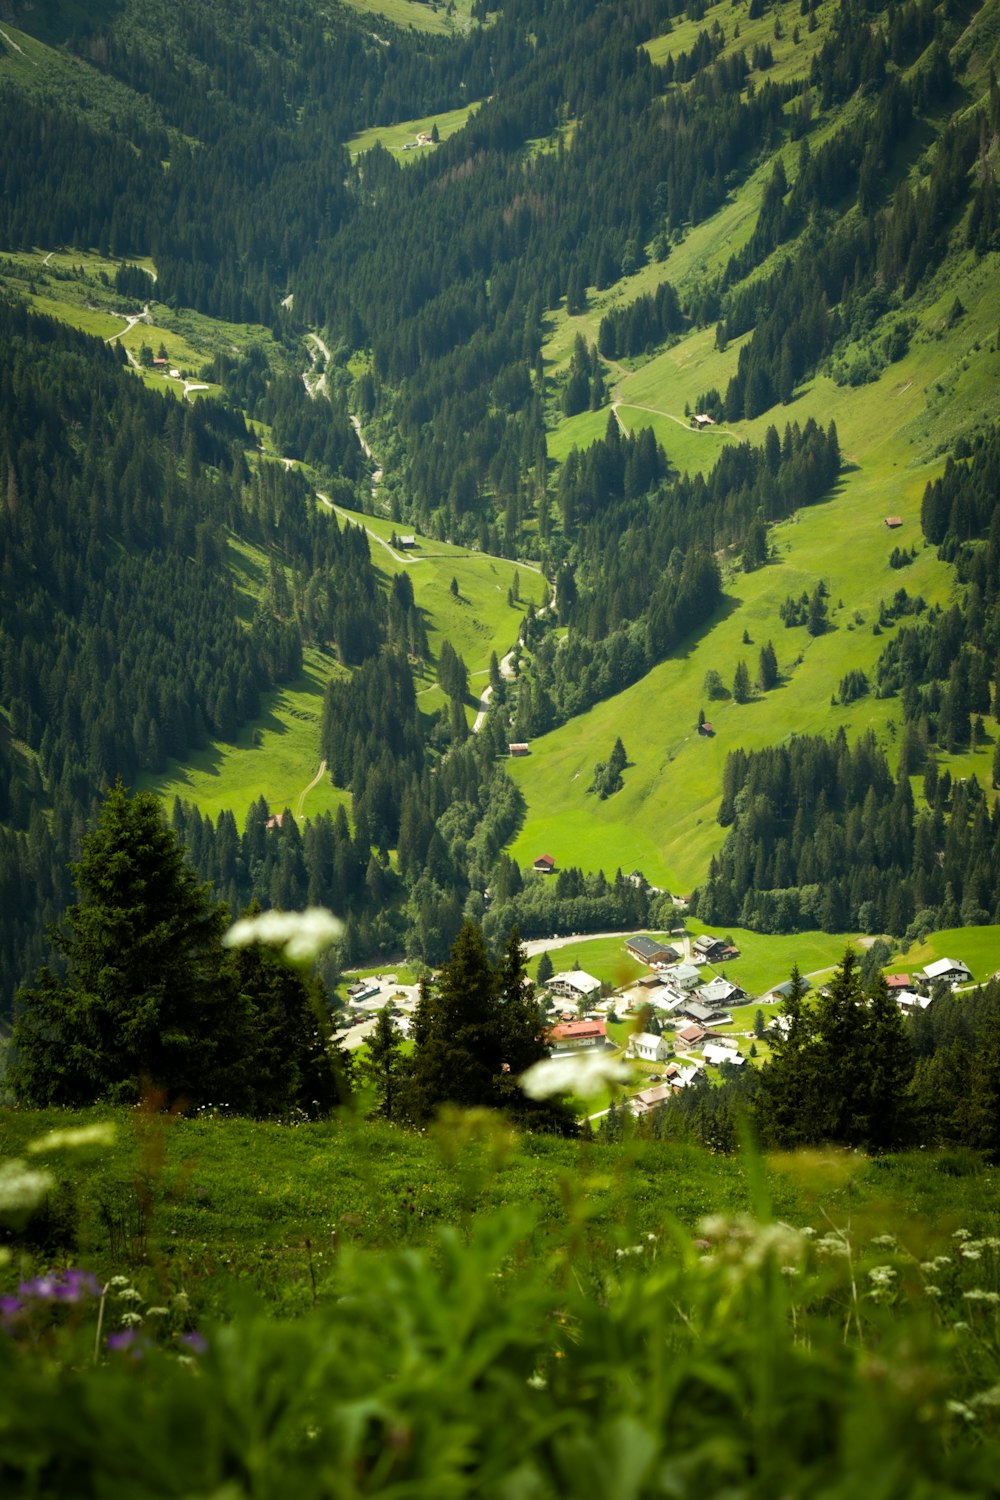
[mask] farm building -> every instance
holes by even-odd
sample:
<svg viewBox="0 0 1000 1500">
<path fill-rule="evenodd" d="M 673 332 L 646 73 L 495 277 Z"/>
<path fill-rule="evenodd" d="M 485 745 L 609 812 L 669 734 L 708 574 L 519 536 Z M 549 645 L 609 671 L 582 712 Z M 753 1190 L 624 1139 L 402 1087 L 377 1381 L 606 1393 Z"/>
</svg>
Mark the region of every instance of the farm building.
<svg viewBox="0 0 1000 1500">
<path fill-rule="evenodd" d="M 648 936 L 640 935 L 626 939 L 625 947 L 630 954 L 637 959 L 650 965 L 667 964 L 674 962 L 681 956 L 676 949 Z"/>
<path fill-rule="evenodd" d="M 553 857 L 547 854 L 543 854 L 535 858 L 532 868 L 535 872 L 546 874 L 552 873 L 556 867 L 556 863 Z"/>
</svg>

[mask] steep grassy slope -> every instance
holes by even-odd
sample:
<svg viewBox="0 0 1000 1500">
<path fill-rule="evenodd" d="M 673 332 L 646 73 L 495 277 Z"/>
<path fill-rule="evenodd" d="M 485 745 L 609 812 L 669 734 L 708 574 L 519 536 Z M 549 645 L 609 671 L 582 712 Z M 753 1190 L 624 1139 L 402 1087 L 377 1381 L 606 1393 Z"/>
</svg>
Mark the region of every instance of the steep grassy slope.
<svg viewBox="0 0 1000 1500">
<path fill-rule="evenodd" d="M 886 641 L 873 633 L 881 604 L 901 588 L 943 605 L 951 596 L 954 575 L 923 542 L 918 517 L 923 488 L 940 470 L 952 441 L 997 417 L 999 286 L 992 256 L 978 261 L 964 247 L 964 225 L 953 225 L 950 255 L 905 310 L 915 324 L 909 352 L 872 383 L 854 388 L 822 372 L 797 390 L 793 402 L 756 418 L 695 433 L 685 416 L 703 391 L 727 389 L 743 339 L 717 349 L 714 327 L 693 329 L 650 359 L 616 364 L 607 377 L 618 419 L 629 432 L 650 425 L 678 470 L 707 472 L 726 441 L 761 441 L 769 423 L 836 420 L 846 466 L 833 497 L 772 530 L 773 561 L 758 573 L 745 574 L 729 564 L 725 605 L 710 630 L 629 690 L 533 744 L 531 757 L 511 766 L 529 804 L 528 818 L 511 852 L 524 863 L 544 848 L 564 864 L 642 867 L 650 878 L 683 891 L 697 883 L 724 834 L 714 821 L 725 755 L 736 744 L 751 749 L 800 733 L 872 730 L 891 750 L 902 720 L 899 702 L 864 697 L 846 707 L 832 702 L 848 669 L 871 671 Z M 594 297 L 591 309 L 576 319 L 556 314 L 545 353 L 556 381 L 578 331 L 592 341 L 604 311 L 668 279 L 683 292 L 726 263 L 754 223 L 770 161 L 759 168 L 712 219 L 694 229 L 665 261 Z M 704 676 L 714 668 L 728 688 L 741 658 L 755 677 L 760 647 L 772 640 L 782 675 L 781 686 L 745 705 L 708 701 Z M 818 638 L 784 626 L 777 613 L 785 597 L 813 589 L 822 578 L 830 591 L 832 629 Z M 602 803 L 586 793 L 595 761 L 603 759 L 620 733 L 632 764 L 623 791 Z M 604 434 L 605 410 L 557 422 L 549 450 L 556 459 Z M 990 720 L 987 745 L 954 761 L 953 770 L 989 782 L 995 723 Z M 917 548 L 917 560 L 902 570 L 888 567 L 892 548 Z M 700 707 L 717 730 L 710 740 L 695 732 Z M 729 25 L 730 7 L 715 6 L 704 19 Z M 655 45 L 679 49 L 679 28 Z M 886 515 L 900 515 L 903 526 L 889 533 L 883 522 Z"/>
</svg>

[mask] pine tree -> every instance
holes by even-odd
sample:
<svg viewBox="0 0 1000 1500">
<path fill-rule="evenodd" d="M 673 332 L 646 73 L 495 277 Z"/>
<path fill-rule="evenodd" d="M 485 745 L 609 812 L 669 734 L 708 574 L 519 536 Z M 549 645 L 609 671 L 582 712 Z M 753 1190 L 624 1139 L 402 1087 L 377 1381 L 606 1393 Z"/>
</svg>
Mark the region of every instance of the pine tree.
<svg viewBox="0 0 1000 1500">
<path fill-rule="evenodd" d="M 751 686 L 748 668 L 744 659 L 739 660 L 734 676 L 732 694 L 734 701 L 739 704 L 745 704 L 751 698 Z"/>
<path fill-rule="evenodd" d="M 224 975 L 221 939 L 229 914 L 197 880 L 155 797 L 148 793 L 129 798 L 119 779 L 101 808 L 98 826 L 84 838 L 81 859 L 72 869 L 81 899 L 66 911 L 67 928 L 54 933 L 54 944 L 67 961 L 65 980 L 43 967 L 32 986 L 19 992 L 9 1083 L 16 1096 L 25 1103 L 79 1105 L 99 1100 L 134 1102 L 145 1087 L 192 1104 L 222 1096 L 233 1071 L 241 1066 L 242 1006 Z"/>
<path fill-rule="evenodd" d="M 367 1039 L 366 1047 L 359 1060 L 358 1066 L 363 1080 L 371 1084 L 376 1094 L 376 1103 L 373 1113 L 387 1120 L 396 1119 L 400 1113 L 400 1093 L 407 1070 L 407 1060 L 402 1051 L 403 1036 L 391 1017 L 390 1009 L 387 1004 L 378 1013 L 374 1029 Z"/>
</svg>

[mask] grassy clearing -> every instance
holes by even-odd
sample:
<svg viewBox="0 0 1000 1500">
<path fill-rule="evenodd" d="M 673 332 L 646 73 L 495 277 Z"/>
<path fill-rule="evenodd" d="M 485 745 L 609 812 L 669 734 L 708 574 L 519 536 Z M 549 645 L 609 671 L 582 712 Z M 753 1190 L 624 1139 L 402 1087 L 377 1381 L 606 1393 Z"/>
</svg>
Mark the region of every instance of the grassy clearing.
<svg viewBox="0 0 1000 1500">
<path fill-rule="evenodd" d="M 719 23 L 727 39 L 719 56 L 728 57 L 743 49 L 750 63 L 754 46 L 770 44 L 773 57 L 773 66 L 764 71 L 752 71 L 750 77 L 759 88 L 765 80 L 783 84 L 794 78 L 807 78 L 813 55 L 821 48 L 835 7 L 829 2 L 819 6 L 816 12 L 817 26 L 815 32 L 808 33 L 806 19 L 801 16 L 798 0 L 784 0 L 771 6 L 758 18 L 750 19 L 745 6 L 736 10 L 724 0 L 708 8 L 701 21 L 678 19 L 670 32 L 659 36 L 643 45 L 654 63 L 662 64 L 671 53 L 675 59 L 683 52 L 690 54 L 701 31 L 709 31 L 714 21 Z M 775 35 L 776 21 L 780 23 L 781 37 Z M 799 42 L 793 39 L 796 28 L 799 32 Z"/>
<path fill-rule="evenodd" d="M 460 131 L 479 107 L 478 101 L 461 108 L 392 125 L 372 127 L 351 137 L 348 144 L 352 160 L 379 144 L 397 155 L 402 164 L 406 164 L 424 158 L 434 147 L 414 147 L 417 134 L 430 132 L 436 123 L 441 141 Z"/>
<path fill-rule="evenodd" d="M 142 789 L 153 790 L 169 806 L 175 795 L 198 806 L 202 813 L 216 818 L 223 809 L 231 809 L 241 827 L 251 804 L 263 794 L 272 810 L 290 808 L 299 816 L 311 816 L 350 803 L 350 794 L 332 786 L 327 776 L 306 793 L 320 765 L 319 742 L 325 686 L 337 664 L 316 650 L 306 650 L 302 674 L 293 682 L 264 695 L 264 710 L 256 720 L 241 729 L 233 745 L 215 741 L 205 750 L 192 752 L 183 765 L 172 761 L 166 775 L 142 779 Z"/>
<path fill-rule="evenodd" d="M 448 34 L 469 29 L 472 24 L 470 0 L 453 0 L 447 5 L 438 0 L 381 0 L 345 0 L 352 8 L 375 18 L 381 17 L 399 27 L 436 34 Z"/>
<path fill-rule="evenodd" d="M 975 980 L 985 983 L 1000 969 L 1000 925 L 940 930 L 930 935 L 924 943 L 916 944 L 893 959 L 884 972 L 913 972 L 941 958 L 947 957 L 964 962 L 971 971 Z"/>
</svg>

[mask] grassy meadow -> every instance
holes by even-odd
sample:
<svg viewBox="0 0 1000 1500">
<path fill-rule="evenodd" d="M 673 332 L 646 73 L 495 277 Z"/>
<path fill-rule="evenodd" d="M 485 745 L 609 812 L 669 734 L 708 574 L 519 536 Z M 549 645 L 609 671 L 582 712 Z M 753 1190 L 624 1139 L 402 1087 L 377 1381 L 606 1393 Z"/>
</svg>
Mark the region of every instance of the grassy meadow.
<svg viewBox="0 0 1000 1500">
<path fill-rule="evenodd" d="M 478 107 L 477 102 L 464 107 L 421 118 L 386 126 L 372 127 L 351 137 L 347 144 L 353 161 L 377 144 L 398 155 L 401 164 L 408 164 L 425 156 L 433 147 L 417 147 L 413 144 L 419 133 L 430 134 L 433 126 L 437 124 L 440 140 L 444 141 L 461 129 Z M 410 0 L 401 0 L 406 5 Z"/>
</svg>

